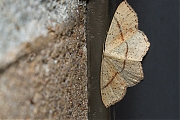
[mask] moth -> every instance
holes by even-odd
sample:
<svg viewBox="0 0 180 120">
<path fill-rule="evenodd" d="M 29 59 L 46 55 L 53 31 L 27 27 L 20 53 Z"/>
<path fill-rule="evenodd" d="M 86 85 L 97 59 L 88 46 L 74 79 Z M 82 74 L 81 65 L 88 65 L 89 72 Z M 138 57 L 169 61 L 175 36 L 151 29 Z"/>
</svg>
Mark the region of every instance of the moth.
<svg viewBox="0 0 180 120">
<path fill-rule="evenodd" d="M 126 93 L 126 91 L 127 87 L 131 87 L 135 85 L 141 81 L 144 77 L 141 62 L 143 58 L 147 52 L 150 46 L 150 42 L 149 44 L 148 39 L 146 36 L 142 31 L 138 30 L 138 18 L 136 13 L 133 9 L 127 2 L 128 1 L 124 0 L 118 7 L 113 17 L 109 30 L 107 34 L 105 45 L 105 49 L 103 52 L 103 57 L 101 65 L 101 74 L 100 85 L 102 100 L 106 108 L 114 104 L 122 99 Z"/>
</svg>

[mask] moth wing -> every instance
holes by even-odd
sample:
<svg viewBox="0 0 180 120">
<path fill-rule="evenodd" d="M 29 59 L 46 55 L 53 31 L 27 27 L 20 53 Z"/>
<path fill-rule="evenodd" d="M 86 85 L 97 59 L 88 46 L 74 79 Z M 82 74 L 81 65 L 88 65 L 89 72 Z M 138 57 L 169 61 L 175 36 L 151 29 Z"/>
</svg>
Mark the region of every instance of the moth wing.
<svg viewBox="0 0 180 120">
<path fill-rule="evenodd" d="M 141 81 L 144 77 L 143 71 L 142 67 L 141 62 L 137 61 L 125 60 L 121 60 L 117 59 L 109 58 L 109 60 L 118 71 L 126 82 L 127 86 L 127 87 L 131 87 L 135 85 Z"/>
<path fill-rule="evenodd" d="M 125 1 L 123 1 L 118 7 L 115 13 L 110 26 L 109 31 L 108 31 L 106 40 L 105 47 L 107 51 L 112 49 L 119 45 L 124 41 L 128 39 L 132 36 L 134 35 L 134 34 L 138 29 L 138 19 L 137 15 L 131 6 Z"/>
<path fill-rule="evenodd" d="M 142 67 L 141 62 L 137 61 L 134 61 L 126 60 L 126 64 L 124 69 L 121 73 L 122 77 L 126 80 L 128 87 L 131 87 L 137 84 L 142 80 L 143 80 L 144 76 Z"/>
<path fill-rule="evenodd" d="M 132 37 L 121 44 L 110 51 L 105 51 L 104 54 L 108 56 L 111 56 L 117 59 L 121 59 L 126 60 L 124 59 L 135 61 L 142 61 L 143 58 L 147 52 L 149 48 L 150 44 L 147 37 L 146 36 L 142 31 L 138 30 Z"/>
<path fill-rule="evenodd" d="M 115 68 L 111 62 L 111 61 L 107 60 L 110 59 L 105 57 L 104 58 L 102 62 L 101 69 L 101 92 L 102 100 L 105 106 L 108 107 L 112 105 L 121 100 L 124 96 L 126 92 L 126 88 L 127 88 L 126 82 L 123 78 L 118 72 L 117 74 L 117 69 Z"/>
</svg>

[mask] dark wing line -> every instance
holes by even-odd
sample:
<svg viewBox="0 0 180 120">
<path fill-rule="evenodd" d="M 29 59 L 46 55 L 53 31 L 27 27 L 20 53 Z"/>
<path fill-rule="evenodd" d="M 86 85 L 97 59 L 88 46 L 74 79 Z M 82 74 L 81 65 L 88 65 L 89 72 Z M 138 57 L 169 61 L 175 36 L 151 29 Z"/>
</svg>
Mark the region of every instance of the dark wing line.
<svg viewBox="0 0 180 120">
<path fill-rule="evenodd" d="M 125 54 L 126 59 L 125 59 L 123 63 L 123 67 L 121 71 L 120 72 L 120 73 L 123 72 L 124 68 L 125 68 L 127 56 L 128 50 L 128 46 L 127 42 L 125 42 L 127 47 Z"/>
<path fill-rule="evenodd" d="M 103 89 L 107 87 L 115 78 L 117 76 L 118 72 L 116 72 L 112 77 L 110 81 L 103 87 L 101 88 Z"/>
<path fill-rule="evenodd" d="M 122 32 L 121 26 L 118 21 L 116 17 L 114 16 L 115 21 L 116 21 L 118 26 L 120 30 L 119 33 L 120 31 L 121 38 L 123 42 L 124 40 L 124 38 Z"/>
</svg>

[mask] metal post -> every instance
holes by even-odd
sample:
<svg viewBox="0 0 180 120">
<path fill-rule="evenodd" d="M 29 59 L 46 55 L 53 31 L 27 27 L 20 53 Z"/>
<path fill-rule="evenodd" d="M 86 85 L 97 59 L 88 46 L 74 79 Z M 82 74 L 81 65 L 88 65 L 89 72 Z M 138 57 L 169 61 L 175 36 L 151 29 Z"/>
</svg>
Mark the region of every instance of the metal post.
<svg viewBox="0 0 180 120">
<path fill-rule="evenodd" d="M 86 36 L 87 40 L 88 60 L 88 93 L 89 91 L 88 98 L 88 119 L 91 120 L 110 120 L 109 109 L 106 109 L 102 102 L 101 98 L 100 89 L 100 71 L 102 55 L 104 41 L 105 41 L 107 30 L 108 32 L 109 22 L 109 18 L 108 11 L 109 13 L 108 4 L 108 0 L 90 0 L 87 5 L 87 11 Z"/>
</svg>

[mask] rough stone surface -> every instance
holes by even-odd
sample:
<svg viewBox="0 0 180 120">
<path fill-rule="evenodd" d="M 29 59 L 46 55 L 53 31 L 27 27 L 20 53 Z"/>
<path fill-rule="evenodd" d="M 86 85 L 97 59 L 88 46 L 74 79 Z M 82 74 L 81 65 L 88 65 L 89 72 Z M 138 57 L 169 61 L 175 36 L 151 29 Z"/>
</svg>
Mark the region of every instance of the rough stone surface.
<svg viewBox="0 0 180 120">
<path fill-rule="evenodd" d="M 0 44 L 0 62 L 5 61 L 4 57 L 7 53 L 12 52 L 15 54 L 19 53 L 19 49 L 15 49 L 23 42 L 27 41 L 31 41 L 37 37 L 42 35 L 46 36 L 47 32 L 48 32 L 47 28 L 52 27 L 52 28 L 60 24 L 68 23 L 69 26 L 71 22 L 72 24 L 76 18 L 74 14 L 75 11 L 77 11 L 78 5 L 78 0 L 29 0 L 25 1 L 19 0 L 1 0 L 0 3 L 0 37 L 1 35 Z"/>
<path fill-rule="evenodd" d="M 69 15 L 67 18 L 67 22 L 57 22 L 56 25 L 50 25 L 45 33 L 40 33 L 35 37 L 30 38 L 31 42 L 27 42 L 22 45 L 20 41 L 20 47 L 16 48 L 18 52 L 10 54 L 16 56 L 5 66 L 1 67 L 2 64 L 0 64 L 0 118 L 9 119 L 36 119 L 79 120 L 83 120 L 87 119 L 87 69 L 86 62 L 87 58 L 86 53 L 86 49 L 84 23 L 84 13 L 85 9 L 83 5 L 76 2 L 76 8 L 73 12 L 73 19 Z M 59 1 L 61 5 L 71 1 L 67 0 L 62 3 L 64 1 Z M 15 0 L 10 0 L 13 2 L 10 4 L 16 4 Z M 40 24 L 38 20 L 34 17 L 38 24 Z M 16 31 L 13 27 L 11 32 Z M 28 30 L 24 36 L 29 34 Z M 45 1 L 42 5 L 50 1 Z M 18 35 L 18 33 L 14 33 L 14 35 Z M 28 1 L 27 4 L 31 4 Z M 34 30 L 34 28 L 28 28 Z M 43 32 L 43 28 L 38 28 L 42 29 Z M 3 38 L 1 42 L 4 40 Z M 13 36 L 10 37 L 14 38 Z"/>
</svg>

